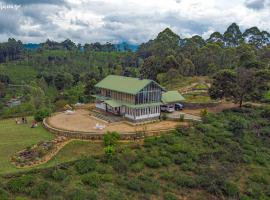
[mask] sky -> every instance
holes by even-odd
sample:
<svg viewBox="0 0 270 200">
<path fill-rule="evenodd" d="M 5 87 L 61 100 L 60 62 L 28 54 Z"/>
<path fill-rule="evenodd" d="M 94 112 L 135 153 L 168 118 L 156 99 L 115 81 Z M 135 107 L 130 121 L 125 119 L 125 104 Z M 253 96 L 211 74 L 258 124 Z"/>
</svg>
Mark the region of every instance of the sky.
<svg viewBox="0 0 270 200">
<path fill-rule="evenodd" d="M 236 22 L 240 27 L 242 31 L 255 25 L 262 30 L 270 31 L 270 0 L 0 0 L 0 41 L 6 41 L 11 37 L 19 39 L 25 43 L 36 43 L 43 42 L 47 39 L 58 41 L 62 41 L 68 38 L 77 43 L 107 42 L 116 43 L 125 41 L 134 44 L 139 44 L 155 38 L 159 32 L 168 27 L 183 38 L 195 35 L 199 35 L 204 38 L 208 38 L 212 32 L 217 31 L 223 33 L 231 23 Z"/>
</svg>

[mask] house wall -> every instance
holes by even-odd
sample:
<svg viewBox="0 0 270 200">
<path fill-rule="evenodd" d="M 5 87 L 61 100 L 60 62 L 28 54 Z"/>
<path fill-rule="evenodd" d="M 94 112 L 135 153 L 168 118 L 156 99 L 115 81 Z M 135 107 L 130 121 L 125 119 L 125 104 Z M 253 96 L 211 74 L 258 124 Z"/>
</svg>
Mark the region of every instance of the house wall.
<svg viewBox="0 0 270 200">
<path fill-rule="evenodd" d="M 109 97 L 115 100 L 127 102 L 133 104 L 135 104 L 135 95 L 119 92 L 114 91 L 105 89 L 100 89 L 100 95 L 102 96 Z"/>
<path fill-rule="evenodd" d="M 152 83 L 148 85 L 142 90 L 137 94 L 136 95 L 135 100 L 135 104 L 142 104 L 149 103 L 160 102 L 161 100 L 162 91 L 160 87 L 156 84 L 152 82 Z"/>
<path fill-rule="evenodd" d="M 95 107 L 103 110 L 106 110 L 106 104 L 103 102 L 98 101 L 95 103 Z"/>
<path fill-rule="evenodd" d="M 127 108 L 126 110 L 125 117 L 130 119 L 133 120 L 139 120 L 146 119 L 155 118 L 160 116 L 160 106 L 152 106 L 154 107 L 142 108 L 135 108 L 137 109 Z"/>
</svg>

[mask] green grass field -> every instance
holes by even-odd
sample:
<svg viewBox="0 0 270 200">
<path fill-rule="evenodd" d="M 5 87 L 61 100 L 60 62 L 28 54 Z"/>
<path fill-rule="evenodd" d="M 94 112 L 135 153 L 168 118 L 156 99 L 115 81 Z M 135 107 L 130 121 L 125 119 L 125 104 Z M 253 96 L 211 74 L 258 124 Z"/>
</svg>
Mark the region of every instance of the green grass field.
<svg viewBox="0 0 270 200">
<path fill-rule="evenodd" d="M 30 128 L 30 124 L 24 125 L 19 125 L 15 124 L 15 120 L 13 119 L 8 119 L 6 120 L 1 120 L 0 123 L 0 174 L 5 173 L 17 171 L 17 169 L 12 165 L 11 164 L 9 160 L 12 154 L 13 154 L 18 151 L 23 149 L 28 146 L 32 146 L 40 141 L 51 140 L 54 136 L 40 126 L 37 128 L 32 129 Z M 27 120 L 31 121 L 30 118 Z"/>
<path fill-rule="evenodd" d="M 10 158 L 14 153 L 23 149 L 27 147 L 27 146 L 31 146 L 41 141 L 45 141 L 50 140 L 56 136 L 50 133 L 41 126 L 37 128 L 31 129 L 30 124 L 26 125 L 16 125 L 14 119 L 7 119 L 5 120 L 0 120 L 0 174 L 12 173 L 30 169 L 32 168 L 19 169 L 14 166 L 10 163 Z M 49 167 L 59 163 L 66 162 L 78 159 L 85 155 L 95 155 L 103 152 L 103 146 L 101 143 L 97 143 L 85 141 L 73 141 L 66 145 L 52 160 L 45 164 L 38 166 L 38 168 Z M 31 121 L 30 117 L 27 121 Z"/>
</svg>

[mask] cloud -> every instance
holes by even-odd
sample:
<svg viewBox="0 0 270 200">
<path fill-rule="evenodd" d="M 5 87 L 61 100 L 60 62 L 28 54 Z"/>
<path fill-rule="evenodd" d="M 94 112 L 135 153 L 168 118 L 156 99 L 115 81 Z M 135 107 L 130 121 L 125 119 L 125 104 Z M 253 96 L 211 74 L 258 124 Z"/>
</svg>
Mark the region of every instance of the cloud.
<svg viewBox="0 0 270 200">
<path fill-rule="evenodd" d="M 0 0 L 0 3 L 17 3 L 23 5 L 17 10 L 0 10 L 0 40 L 4 41 L 11 37 L 22 40 L 24 42 L 44 42 L 47 38 L 58 41 L 62 41 L 68 38 L 78 43 L 101 42 L 118 42 L 127 41 L 133 43 L 140 43 L 145 42 L 156 37 L 158 33 L 168 27 L 178 34 L 182 37 L 189 37 L 197 34 L 206 38 L 214 31 L 224 32 L 228 25 L 235 21 L 243 29 L 255 26 L 270 31 L 270 14 L 266 7 L 270 0 L 234 0 L 233 3 L 227 0 L 146 0 L 45 0 L 27 0 L 23 1 L 19 0 Z M 249 11 L 252 8 L 254 12 Z"/>
<path fill-rule="evenodd" d="M 14 4 L 23 5 L 38 4 L 63 4 L 66 2 L 63 0 L 5 0 L 3 1 L 7 4 Z"/>
<path fill-rule="evenodd" d="M 247 0 L 245 3 L 245 4 L 248 8 L 256 10 L 260 10 L 265 8 L 265 0 Z"/>
</svg>

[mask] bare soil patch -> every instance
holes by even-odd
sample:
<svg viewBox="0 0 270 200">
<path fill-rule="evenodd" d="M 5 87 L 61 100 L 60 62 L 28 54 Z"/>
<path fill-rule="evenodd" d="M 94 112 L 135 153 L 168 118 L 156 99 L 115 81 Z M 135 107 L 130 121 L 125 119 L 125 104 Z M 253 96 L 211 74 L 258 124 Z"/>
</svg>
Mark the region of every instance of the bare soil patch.
<svg viewBox="0 0 270 200">
<path fill-rule="evenodd" d="M 110 131 L 116 131 L 120 133 L 124 133 L 142 131 L 153 131 L 158 130 L 171 129 L 175 128 L 175 126 L 179 124 L 179 122 L 169 121 L 163 121 L 141 125 L 133 126 L 124 122 L 110 123 L 106 123 L 98 119 L 91 117 L 88 110 L 81 109 L 77 109 L 74 114 L 70 114 L 70 115 L 64 113 L 60 113 L 53 116 L 48 119 L 48 123 L 53 127 L 64 130 L 74 131 L 93 132 L 99 133 L 102 134 L 105 132 Z M 105 128 L 101 130 L 96 129 L 95 127 L 97 123 L 101 125 L 105 125 Z M 184 126 L 187 123 L 183 123 Z"/>
</svg>

